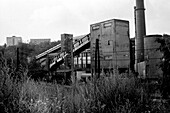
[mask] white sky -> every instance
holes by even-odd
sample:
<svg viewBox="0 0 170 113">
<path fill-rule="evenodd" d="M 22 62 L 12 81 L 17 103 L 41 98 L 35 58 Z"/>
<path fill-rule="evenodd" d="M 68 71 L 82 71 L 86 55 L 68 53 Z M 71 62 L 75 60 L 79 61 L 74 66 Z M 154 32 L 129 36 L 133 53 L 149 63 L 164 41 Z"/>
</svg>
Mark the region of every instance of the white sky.
<svg viewBox="0 0 170 113">
<path fill-rule="evenodd" d="M 110 19 L 122 19 L 130 21 L 130 37 L 134 37 L 134 10 L 135 0 L 0 0 L 0 45 L 6 44 L 6 37 L 13 36 L 18 36 L 22 37 L 23 41 L 26 42 L 30 40 L 30 38 L 51 38 L 52 41 L 60 40 L 60 34 L 65 33 L 70 33 L 74 35 L 74 36 L 86 34 L 90 32 L 90 24 Z M 146 27 L 147 34 L 161 34 L 165 33 L 170 34 L 170 0 L 145 0 L 146 16 Z"/>
</svg>

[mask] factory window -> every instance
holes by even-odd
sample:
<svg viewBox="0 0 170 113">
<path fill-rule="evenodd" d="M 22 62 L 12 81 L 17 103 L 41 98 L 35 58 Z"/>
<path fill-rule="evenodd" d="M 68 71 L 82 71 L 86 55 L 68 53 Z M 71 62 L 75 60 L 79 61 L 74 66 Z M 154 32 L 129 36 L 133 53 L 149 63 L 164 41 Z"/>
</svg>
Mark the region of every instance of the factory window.
<svg viewBox="0 0 170 113">
<path fill-rule="evenodd" d="M 104 59 L 107 60 L 111 60 L 113 58 L 110 54 L 109 56 L 105 56 Z"/>
<path fill-rule="evenodd" d="M 97 30 L 101 27 L 98 25 L 94 26 L 93 25 L 92 30 Z"/>
<path fill-rule="evenodd" d="M 104 23 L 104 28 L 109 27 L 111 27 L 112 23 L 110 22 L 108 23 Z"/>
<path fill-rule="evenodd" d="M 110 45 L 110 41 L 108 41 L 108 45 Z"/>
<path fill-rule="evenodd" d="M 111 42 L 113 41 L 109 40 L 108 41 L 108 45 L 109 45 L 113 44 Z"/>
</svg>

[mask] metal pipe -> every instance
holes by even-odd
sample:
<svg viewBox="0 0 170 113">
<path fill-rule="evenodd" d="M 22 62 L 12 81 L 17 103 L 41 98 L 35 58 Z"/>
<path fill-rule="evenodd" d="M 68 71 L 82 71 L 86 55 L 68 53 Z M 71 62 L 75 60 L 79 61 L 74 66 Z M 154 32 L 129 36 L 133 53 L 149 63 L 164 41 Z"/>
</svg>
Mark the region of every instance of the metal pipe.
<svg viewBox="0 0 170 113">
<path fill-rule="evenodd" d="M 100 59 L 99 46 L 99 39 L 96 39 L 96 43 L 95 52 L 95 72 L 96 76 L 95 74 L 96 77 L 97 78 L 95 79 L 100 78 Z"/>
</svg>

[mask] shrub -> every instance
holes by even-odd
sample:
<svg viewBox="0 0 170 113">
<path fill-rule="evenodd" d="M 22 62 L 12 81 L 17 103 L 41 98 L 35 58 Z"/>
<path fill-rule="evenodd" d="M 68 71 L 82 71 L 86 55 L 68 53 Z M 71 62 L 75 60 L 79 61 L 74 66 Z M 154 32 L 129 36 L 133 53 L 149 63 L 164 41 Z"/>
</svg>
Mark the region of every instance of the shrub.
<svg viewBox="0 0 170 113">
<path fill-rule="evenodd" d="M 0 111 L 7 113 L 67 113 L 115 113 L 113 112 L 120 113 L 125 112 L 132 113 L 130 112 L 137 113 L 150 111 L 153 112 L 160 112 L 164 111 L 167 112 L 166 109 L 168 105 L 165 101 L 157 102 L 152 100 L 149 95 L 148 87 L 140 82 L 140 80 L 133 78 L 133 75 L 128 76 L 122 75 L 117 75 L 117 74 L 107 77 L 101 76 L 98 80 L 94 81 L 90 81 L 86 83 L 76 83 L 69 86 L 56 84 L 58 82 L 48 83 L 40 81 L 34 81 L 27 77 L 27 71 L 20 67 L 19 71 L 11 70 L 5 63 L 5 59 L 0 59 L 4 62 L 1 62 L 0 67 Z"/>
</svg>

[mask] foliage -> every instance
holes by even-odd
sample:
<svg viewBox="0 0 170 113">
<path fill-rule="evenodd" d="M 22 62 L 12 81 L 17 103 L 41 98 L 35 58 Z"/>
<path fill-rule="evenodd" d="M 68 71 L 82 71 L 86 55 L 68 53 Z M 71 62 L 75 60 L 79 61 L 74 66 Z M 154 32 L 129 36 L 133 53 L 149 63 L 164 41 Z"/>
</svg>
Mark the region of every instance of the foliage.
<svg viewBox="0 0 170 113">
<path fill-rule="evenodd" d="M 55 46 L 59 44 L 61 42 L 59 41 L 55 41 L 53 42 L 47 42 L 41 43 L 37 45 L 31 45 L 34 49 L 34 51 L 33 56 L 37 55 Z"/>
<path fill-rule="evenodd" d="M 4 57 L 4 55 L 1 51 L 0 53 L 0 61 L 1 59 L 0 68 L 0 111 L 3 113 L 15 113 L 24 112 L 26 111 L 22 111 L 21 107 L 19 105 L 19 98 L 20 98 L 19 94 L 21 90 L 21 84 L 25 81 L 26 77 L 26 72 L 22 71 L 17 70 L 19 71 L 14 70 L 10 67 L 8 67 L 6 60 Z M 20 75 L 20 79 L 19 77 Z"/>
<path fill-rule="evenodd" d="M 35 81 L 28 78 L 22 82 L 17 82 L 12 76 L 11 78 L 9 73 L 1 76 L 2 77 L 6 77 L 5 79 L 1 79 L 0 83 L 4 83 L 0 87 L 1 88 L 0 93 L 0 110 L 5 113 L 63 113 L 119 113 L 132 113 L 130 112 L 137 113 L 150 111 L 153 112 L 161 112 L 166 110 L 165 102 L 152 102 L 151 99 L 147 98 L 145 90 L 141 90 L 141 87 L 138 81 L 133 78 L 105 78 L 99 79 L 95 85 L 92 81 L 85 84 L 84 83 L 80 84 L 77 83 L 70 86 L 59 85 L 55 83 L 47 83 L 39 81 Z"/>
<path fill-rule="evenodd" d="M 36 82 L 32 80 L 29 80 L 22 85 L 20 96 L 20 103 L 22 106 L 26 106 L 26 111 L 30 111 L 32 113 L 68 113 L 124 113 L 131 113 L 152 112 L 166 112 L 166 103 L 162 101 L 163 102 L 158 102 L 154 101 L 154 103 L 151 98 L 147 98 L 147 94 L 145 89 L 142 89 L 142 88 L 139 81 L 137 81 L 133 78 L 125 78 L 114 77 L 110 78 L 102 78 L 98 80 L 95 84 L 93 82 L 89 82 L 86 84 L 82 83 L 81 85 L 77 83 L 70 86 L 59 85 L 55 83 L 51 84 L 52 83 Z"/>
<path fill-rule="evenodd" d="M 36 62 L 35 57 L 35 56 L 44 51 L 54 46 L 59 44 L 61 42 L 59 41 L 55 42 L 50 42 L 40 43 L 39 45 L 35 45 L 24 43 L 19 43 L 19 45 L 15 46 L 10 46 L 6 47 L 4 44 L 4 46 L 0 46 L 0 50 L 3 55 L 3 56 L 6 60 L 6 64 L 9 68 L 10 66 L 9 72 L 16 71 L 14 70 L 18 67 L 17 64 L 19 64 L 19 68 L 23 68 L 23 70 L 29 69 L 28 70 L 28 76 L 32 76 L 34 79 L 41 79 L 39 77 L 43 78 L 47 73 L 47 71 L 42 70 L 39 63 Z M 17 59 L 17 47 L 19 51 L 19 58 L 17 62 Z"/>
<path fill-rule="evenodd" d="M 157 42 L 160 43 L 160 46 L 158 50 L 159 50 L 163 53 L 162 60 L 160 66 L 163 72 L 164 72 L 164 76 L 168 77 L 169 75 L 170 77 L 170 39 L 167 38 L 170 38 L 166 35 L 164 35 L 162 39 L 157 39 Z"/>
<path fill-rule="evenodd" d="M 129 113 L 153 112 L 167 112 L 167 108 L 168 104 L 162 101 L 160 102 L 153 101 L 148 95 L 147 91 L 148 89 L 141 84 L 140 80 L 137 80 L 131 76 L 132 77 L 128 77 L 117 75 L 113 75 L 110 77 L 102 77 L 95 82 L 89 80 L 86 84 L 84 83 L 75 83 L 70 86 L 60 85 L 55 82 L 53 83 L 48 83 L 40 81 L 34 81 L 27 77 L 28 71 L 22 68 L 18 71 L 14 70 L 8 66 L 4 57 L 1 52 L 0 57 L 1 62 L 0 63 L 0 111 L 3 113 Z"/>
<path fill-rule="evenodd" d="M 28 58 L 33 58 L 37 55 L 59 44 L 61 42 L 59 41 L 56 42 L 49 42 L 41 43 L 37 45 L 35 45 L 24 43 L 19 43 L 19 45 L 17 46 L 11 46 L 5 47 L 7 46 L 1 46 L 0 49 L 2 52 L 3 50 L 4 56 L 7 60 L 7 63 L 12 61 L 12 63 L 13 61 L 15 65 L 17 61 L 16 62 L 17 56 L 17 48 L 19 48 L 19 58 L 20 62 L 23 67 L 27 67 L 28 63 L 27 64 Z M 15 66 L 16 68 L 16 65 Z"/>
<path fill-rule="evenodd" d="M 158 50 L 162 52 L 163 55 L 162 56 L 160 64 L 160 67 L 163 72 L 163 82 L 162 87 L 163 93 L 163 97 L 165 98 L 169 97 L 167 96 L 170 95 L 170 90 L 169 92 L 170 84 L 170 36 L 166 35 L 165 36 L 164 34 L 162 39 L 158 39 L 156 40 L 159 44 L 160 42 L 160 45 L 158 49 Z"/>
<path fill-rule="evenodd" d="M 36 59 L 34 58 L 29 62 L 28 67 L 28 76 L 34 79 L 34 80 L 38 80 L 43 78 L 47 73 L 47 71 L 41 69 L 43 68 L 41 67 L 40 63 L 36 62 Z"/>
</svg>

